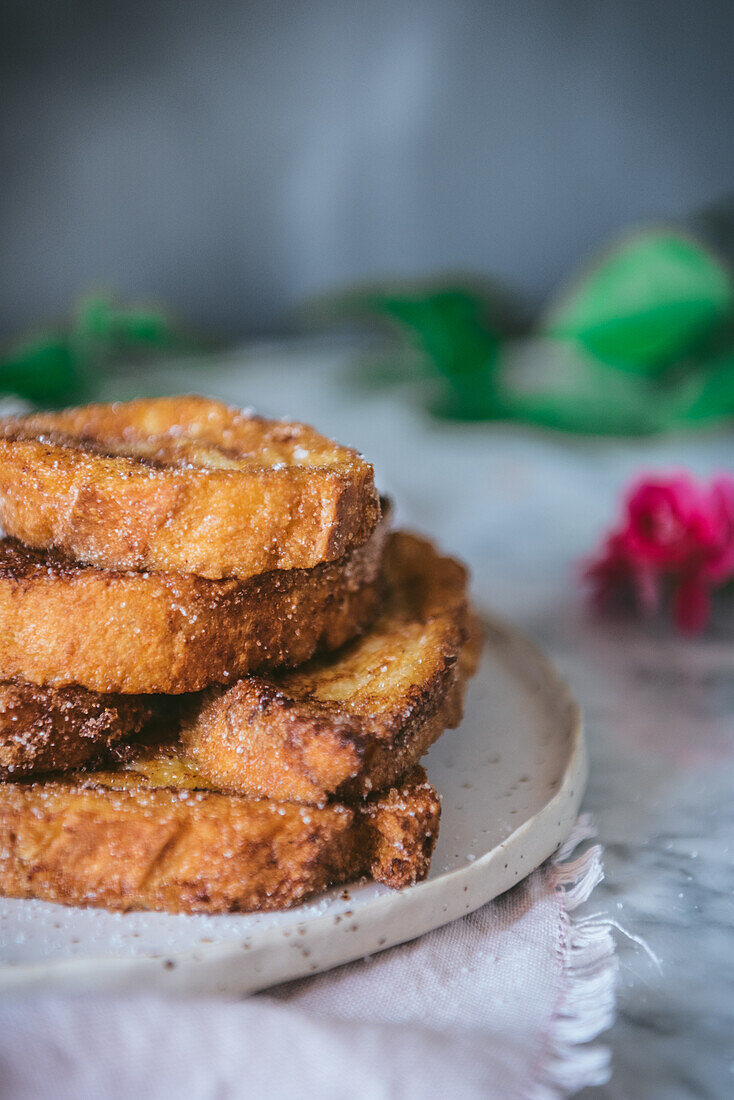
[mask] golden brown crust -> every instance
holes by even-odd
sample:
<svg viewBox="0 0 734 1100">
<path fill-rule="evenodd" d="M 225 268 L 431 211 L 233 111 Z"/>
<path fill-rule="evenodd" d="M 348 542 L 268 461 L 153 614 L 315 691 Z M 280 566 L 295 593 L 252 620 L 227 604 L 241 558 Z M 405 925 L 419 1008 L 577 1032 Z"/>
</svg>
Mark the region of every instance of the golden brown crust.
<svg viewBox="0 0 734 1100">
<path fill-rule="evenodd" d="M 384 520 L 368 540 L 338 561 L 306 570 L 274 571 L 241 583 L 235 579 L 212 581 L 189 575 L 105 571 L 76 564 L 58 552 L 30 550 L 12 539 L 0 540 L 0 679 L 19 679 L 57 687 L 76 684 L 93 691 L 136 694 L 196 692 L 214 683 L 227 683 L 255 668 L 304 663 L 319 648 L 330 650 L 345 643 L 366 627 L 380 602 L 381 566 L 386 533 Z"/>
<path fill-rule="evenodd" d="M 236 576 L 244 579 L 274 569 L 311 568 L 320 563 L 338 559 L 369 536 L 380 517 L 372 467 L 352 449 L 342 447 L 301 424 L 267 420 L 203 397 L 182 396 L 85 407 L 0 420 L 0 523 L 10 535 L 35 548 L 59 548 L 78 560 L 108 569 L 190 573 L 212 579 Z"/>
<path fill-rule="evenodd" d="M 191 703 L 184 720 L 181 742 L 198 769 L 215 786 L 248 795 L 322 804 L 332 795 L 349 799 L 391 786 L 414 765 L 443 731 L 461 721 L 466 679 L 475 672 L 476 619 L 467 602 L 467 571 L 454 560 L 440 555 L 427 541 L 400 532 L 390 537 L 385 559 L 388 594 L 379 616 L 366 634 L 343 649 L 294 671 L 248 676 L 226 690 L 216 688 Z"/>
<path fill-rule="evenodd" d="M 95 759 L 120 740 L 138 733 L 153 715 L 153 700 L 134 696 L 104 695 L 73 687 L 57 689 L 40 687 L 26 682 L 0 682 L 0 779 L 17 778 L 42 772 L 72 769 Z"/>
<path fill-rule="evenodd" d="M 295 905 L 329 887 L 367 875 L 398 889 L 426 876 L 438 830 L 441 802 L 418 768 L 399 787 L 356 808 L 337 803 L 320 808 L 251 800 L 200 789 L 202 780 L 181 761 L 154 754 L 152 761 L 139 758 L 122 771 L 84 775 L 46 782 L 0 784 L 0 893 L 9 896 L 120 910 L 145 909 L 192 913 L 283 909 Z"/>
</svg>

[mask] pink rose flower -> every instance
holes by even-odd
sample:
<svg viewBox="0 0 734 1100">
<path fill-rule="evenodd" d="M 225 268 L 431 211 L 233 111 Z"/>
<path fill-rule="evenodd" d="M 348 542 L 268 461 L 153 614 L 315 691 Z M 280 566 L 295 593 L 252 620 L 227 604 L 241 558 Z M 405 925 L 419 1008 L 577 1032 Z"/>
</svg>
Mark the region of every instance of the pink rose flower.
<svg viewBox="0 0 734 1100">
<path fill-rule="evenodd" d="M 631 590 L 642 610 L 650 614 L 658 608 L 664 591 L 672 591 L 675 623 L 683 632 L 698 633 L 709 621 L 712 590 L 734 579 L 734 477 L 724 474 L 703 485 L 684 473 L 671 476 L 643 479 L 634 485 L 627 495 L 621 524 L 606 539 L 600 552 L 586 567 L 585 575 L 591 584 L 597 603 L 604 604 Z"/>
<path fill-rule="evenodd" d="M 711 507 L 716 519 L 717 540 L 706 564 L 707 575 L 712 581 L 725 583 L 734 577 L 734 477 L 723 475 L 713 481 L 710 489 Z"/>
</svg>

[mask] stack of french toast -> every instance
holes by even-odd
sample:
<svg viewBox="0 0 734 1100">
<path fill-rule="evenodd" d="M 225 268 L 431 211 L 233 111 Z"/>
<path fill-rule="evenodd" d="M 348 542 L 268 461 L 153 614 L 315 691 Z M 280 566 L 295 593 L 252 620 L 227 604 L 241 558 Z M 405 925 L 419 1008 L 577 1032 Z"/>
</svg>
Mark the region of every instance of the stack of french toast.
<svg viewBox="0 0 734 1100">
<path fill-rule="evenodd" d="M 390 530 L 390 505 L 376 494 L 372 467 L 363 457 L 299 423 L 268 420 L 202 397 L 176 397 L 91 406 L 0 420 L 0 707 L 0 894 L 76 905 L 189 912 L 248 911 L 289 907 L 327 889 L 365 876 L 398 889 L 426 877 L 438 831 L 441 802 L 418 762 L 441 733 L 461 720 L 465 687 L 478 658 L 480 631 L 468 600 L 466 570 L 420 537 Z"/>
</svg>

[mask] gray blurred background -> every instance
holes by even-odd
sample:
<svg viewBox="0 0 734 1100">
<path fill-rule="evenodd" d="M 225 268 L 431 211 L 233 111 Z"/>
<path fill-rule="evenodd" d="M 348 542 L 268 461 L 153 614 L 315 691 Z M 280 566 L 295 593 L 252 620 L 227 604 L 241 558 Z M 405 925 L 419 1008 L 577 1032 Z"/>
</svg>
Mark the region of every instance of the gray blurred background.
<svg viewBox="0 0 734 1100">
<path fill-rule="evenodd" d="M 107 287 L 127 299 L 164 301 L 182 320 L 230 336 L 284 331 L 292 306 L 314 292 L 373 277 L 432 273 L 448 268 L 496 274 L 534 303 L 616 230 L 648 219 L 677 218 L 734 185 L 734 5 L 728 0 L 426 0 L 212 2 L 208 0 L 3 0 L 0 40 L 0 239 L 2 243 L 1 336 L 69 310 L 81 291 Z"/>
</svg>

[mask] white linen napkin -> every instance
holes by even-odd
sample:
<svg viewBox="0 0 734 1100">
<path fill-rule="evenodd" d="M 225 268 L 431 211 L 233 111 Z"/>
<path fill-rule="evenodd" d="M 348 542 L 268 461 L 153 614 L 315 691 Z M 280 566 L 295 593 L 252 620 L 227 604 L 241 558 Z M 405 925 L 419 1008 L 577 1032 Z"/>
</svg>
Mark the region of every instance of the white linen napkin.
<svg viewBox="0 0 734 1100">
<path fill-rule="evenodd" d="M 554 858 L 505 895 L 474 913 L 411 943 L 234 1004 L 205 1001 L 179 1003 L 151 997 L 10 997 L 0 1007 L 0 1096 L 14 1100 L 156 1097 L 313 1097 L 321 1100 L 446 1097 L 491 1100 L 550 1100 L 608 1079 L 608 1052 L 600 1045 L 585 1046 L 613 1021 L 616 959 L 609 923 L 598 917 L 574 915 L 603 876 L 600 846 L 586 846 L 579 856 L 574 851 L 594 834 L 588 818 L 580 818 L 570 838 Z"/>
</svg>

